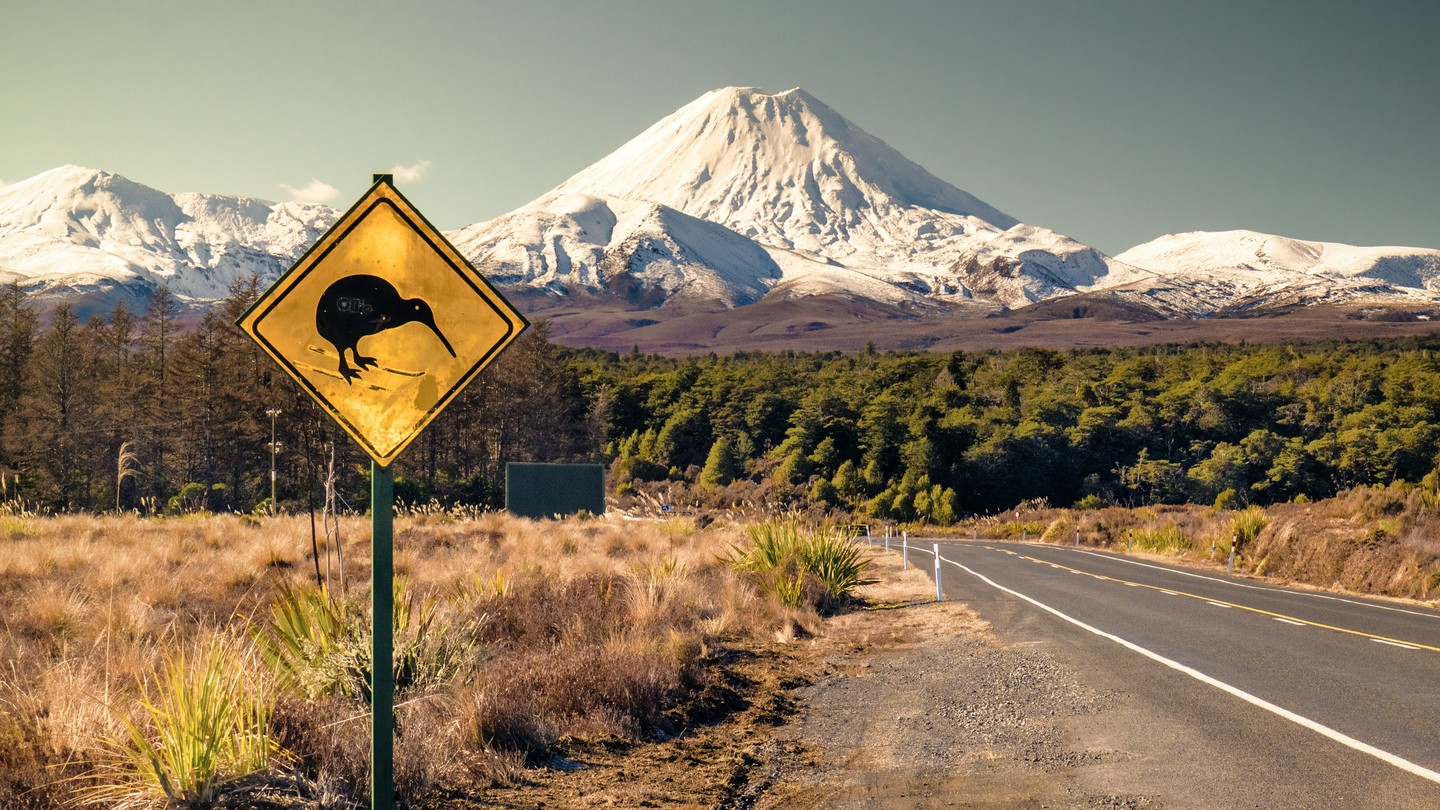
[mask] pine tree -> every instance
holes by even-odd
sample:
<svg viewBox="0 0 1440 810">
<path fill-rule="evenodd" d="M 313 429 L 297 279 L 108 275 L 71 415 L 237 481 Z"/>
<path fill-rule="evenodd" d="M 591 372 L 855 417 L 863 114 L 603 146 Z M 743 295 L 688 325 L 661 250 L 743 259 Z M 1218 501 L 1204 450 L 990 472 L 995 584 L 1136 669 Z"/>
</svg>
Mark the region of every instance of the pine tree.
<svg viewBox="0 0 1440 810">
<path fill-rule="evenodd" d="M 722 436 L 713 443 L 699 478 L 700 483 L 721 486 L 727 486 L 743 474 L 741 460 L 735 451 L 734 444 L 729 436 Z"/>
<path fill-rule="evenodd" d="M 16 455 L 30 472 L 33 484 L 41 496 L 58 510 L 69 510 L 91 506 L 87 489 L 91 479 L 86 466 L 85 449 L 91 442 L 90 430 L 94 411 L 94 379 L 84 331 L 69 304 L 62 304 L 53 311 L 51 325 L 36 342 L 26 378 L 20 409 L 23 419 L 13 447 Z"/>
<path fill-rule="evenodd" d="M 161 284 L 153 293 L 138 327 L 138 403 L 146 418 L 141 438 L 136 443 L 141 468 L 140 487 L 162 503 L 171 495 L 166 489 L 171 473 L 170 469 L 173 440 L 184 432 L 182 426 L 187 424 L 173 390 L 170 367 L 173 362 L 173 347 L 180 328 L 178 305 L 166 285 Z M 172 482 L 175 487 L 185 482 Z"/>
<path fill-rule="evenodd" d="M 852 504 L 858 501 L 863 494 L 864 484 L 856 464 L 851 460 L 845 460 L 837 470 L 832 483 L 839 497 Z"/>
<path fill-rule="evenodd" d="M 12 427 L 23 389 L 26 371 L 38 330 L 38 318 L 17 281 L 0 288 L 0 448 L 5 447 L 7 438 L 13 431 Z M 0 466 L 14 466 L 13 458 L 7 451 L 0 449 Z"/>
</svg>

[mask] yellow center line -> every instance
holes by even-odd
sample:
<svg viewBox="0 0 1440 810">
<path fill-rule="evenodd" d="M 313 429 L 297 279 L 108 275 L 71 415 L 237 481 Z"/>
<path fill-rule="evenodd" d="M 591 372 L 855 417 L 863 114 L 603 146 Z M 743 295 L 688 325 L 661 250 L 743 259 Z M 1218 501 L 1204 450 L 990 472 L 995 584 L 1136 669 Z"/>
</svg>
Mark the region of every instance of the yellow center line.
<svg viewBox="0 0 1440 810">
<path fill-rule="evenodd" d="M 1407 647 L 1440 652 L 1440 647 L 1433 646 L 1417 642 L 1392 638 L 1370 633 L 1326 624 L 1241 604 L 1211 598 L 1195 594 L 1128 580 L 1103 576 L 1023 555 L 1018 555 L 1023 559 L 1040 562 L 1075 573 L 1081 573 L 1098 579 L 1122 583 L 1129 586 L 1147 588 L 1167 594 L 1183 596 L 1220 606 L 1234 608 L 1274 618 L 1291 623 L 1316 627 L 1388 643 L 1402 645 Z"/>
</svg>

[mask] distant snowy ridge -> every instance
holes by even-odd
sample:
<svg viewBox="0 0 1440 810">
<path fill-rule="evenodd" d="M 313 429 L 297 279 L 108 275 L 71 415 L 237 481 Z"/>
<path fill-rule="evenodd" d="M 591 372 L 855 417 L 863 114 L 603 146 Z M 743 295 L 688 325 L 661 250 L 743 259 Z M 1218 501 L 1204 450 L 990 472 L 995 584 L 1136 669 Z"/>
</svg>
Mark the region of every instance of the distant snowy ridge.
<svg viewBox="0 0 1440 810">
<path fill-rule="evenodd" d="M 0 268 L 32 292 L 64 297 L 66 293 L 118 288 L 132 290 L 131 301 L 164 282 L 180 300 L 204 304 L 224 297 L 233 282 L 253 272 L 271 280 L 287 267 L 335 221 L 337 212 L 325 206 L 301 203 L 273 203 L 250 198 L 189 193 L 167 194 L 111 173 L 67 165 L 0 189 Z"/>
<path fill-rule="evenodd" d="M 1154 278 L 1128 287 L 1130 291 L 1167 304 L 1186 314 L 1210 314 L 1258 308 L 1322 303 L 1440 301 L 1440 250 L 1408 247 L 1360 247 L 1335 243 L 1307 241 L 1243 230 L 1219 232 L 1192 232 L 1165 236 L 1122 252 L 1116 259 L 1150 271 Z"/>
</svg>

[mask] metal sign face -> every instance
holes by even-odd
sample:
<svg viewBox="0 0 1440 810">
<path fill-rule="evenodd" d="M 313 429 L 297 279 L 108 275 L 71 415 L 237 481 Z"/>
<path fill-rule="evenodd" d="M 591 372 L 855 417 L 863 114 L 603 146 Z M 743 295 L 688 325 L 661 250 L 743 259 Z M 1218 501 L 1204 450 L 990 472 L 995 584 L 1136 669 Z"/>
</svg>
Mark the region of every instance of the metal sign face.
<svg viewBox="0 0 1440 810">
<path fill-rule="evenodd" d="M 379 465 L 387 467 L 439 412 L 529 324 L 385 178 L 381 179 L 239 319 L 238 324 L 346 430 Z"/>
</svg>

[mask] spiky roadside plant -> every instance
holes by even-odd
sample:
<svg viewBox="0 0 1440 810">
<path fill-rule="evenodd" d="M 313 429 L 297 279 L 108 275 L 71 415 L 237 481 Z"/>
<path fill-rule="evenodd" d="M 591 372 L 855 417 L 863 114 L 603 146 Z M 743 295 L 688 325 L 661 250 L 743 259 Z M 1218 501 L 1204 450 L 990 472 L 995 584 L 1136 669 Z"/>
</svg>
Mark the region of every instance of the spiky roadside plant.
<svg viewBox="0 0 1440 810">
<path fill-rule="evenodd" d="M 1170 553 L 1182 551 L 1192 547 L 1191 540 L 1185 536 L 1178 527 L 1169 526 L 1150 529 L 1135 529 L 1134 534 L 1134 545 L 1140 548 L 1159 553 Z"/>
<path fill-rule="evenodd" d="M 802 543 L 802 529 L 797 519 L 772 519 L 747 525 L 746 532 L 750 540 L 748 549 L 732 545 L 727 562 L 736 570 L 754 574 L 762 591 L 781 603 L 791 607 L 799 607 L 804 599 L 805 572 L 801 565 L 798 550 Z"/>
<path fill-rule="evenodd" d="M 822 525 L 811 532 L 801 548 L 802 561 L 805 569 L 816 576 L 824 586 L 824 595 L 820 606 L 822 610 L 834 610 L 853 598 L 854 591 L 860 587 L 875 582 L 863 575 L 869 561 L 863 559 L 861 548 L 854 537 L 846 528 L 836 525 Z"/>
<path fill-rule="evenodd" d="M 267 733 L 269 705 L 248 680 L 244 662 L 227 641 L 214 639 L 189 654 L 182 653 L 168 659 L 163 673 L 154 688 L 142 688 L 139 723 L 128 715 L 123 719 L 125 733 L 121 738 L 101 740 L 105 750 L 98 764 L 94 784 L 80 792 L 81 803 L 120 809 L 153 807 L 159 804 L 200 808 L 214 806 L 234 780 L 267 770 L 281 751 Z"/>
<path fill-rule="evenodd" d="M 821 611 L 835 610 L 853 598 L 854 590 L 873 581 L 863 577 L 868 564 L 853 536 L 843 527 L 831 524 L 808 525 L 793 517 L 766 521 L 745 527 L 751 541 L 749 548 L 732 547 L 728 561 L 735 569 L 756 574 L 762 589 L 786 605 L 799 607 L 806 596 L 806 582 L 810 577 L 819 582 L 821 591 L 815 605 Z"/>
<path fill-rule="evenodd" d="M 343 663 L 361 643 L 363 619 L 343 601 L 336 599 L 323 587 L 295 586 L 282 580 L 271 609 L 272 617 L 251 627 L 250 635 L 265 664 L 274 674 L 280 684 L 312 698 L 349 691 L 348 686 L 356 677 L 345 671 Z"/>
<path fill-rule="evenodd" d="M 370 699 L 371 655 L 370 619 L 361 608 L 334 597 L 322 587 L 281 583 L 269 617 L 251 627 L 250 635 L 263 660 L 281 685 L 312 698 L 340 694 L 368 703 Z M 423 599 L 418 605 L 403 576 L 393 579 L 393 634 L 394 639 L 393 682 L 398 692 L 445 682 L 455 675 L 469 658 L 474 643 L 472 627 L 442 622 L 434 599 Z"/>
<path fill-rule="evenodd" d="M 1231 519 L 1231 540 L 1237 550 L 1251 544 L 1269 523 L 1268 519 L 1263 509 L 1252 506 L 1245 510 L 1237 513 Z"/>
</svg>

